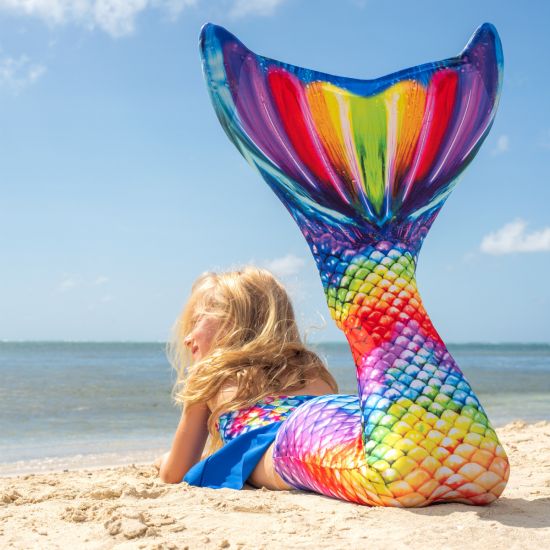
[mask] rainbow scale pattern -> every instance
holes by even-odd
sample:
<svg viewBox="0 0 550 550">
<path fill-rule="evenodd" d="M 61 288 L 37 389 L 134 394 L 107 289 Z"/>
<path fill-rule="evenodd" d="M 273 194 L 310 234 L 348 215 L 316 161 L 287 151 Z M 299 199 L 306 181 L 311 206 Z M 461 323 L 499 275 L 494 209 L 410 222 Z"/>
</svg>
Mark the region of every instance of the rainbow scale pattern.
<svg viewBox="0 0 550 550">
<path fill-rule="evenodd" d="M 487 505 L 503 493 L 509 474 L 509 462 L 481 404 L 435 329 L 422 304 L 415 278 L 417 260 L 422 243 L 462 171 L 471 162 L 489 131 L 496 113 L 502 81 L 502 52 L 499 37 L 492 24 L 481 25 L 459 56 L 402 70 L 375 80 L 349 79 L 289 65 L 253 53 L 223 28 L 208 24 L 201 32 L 203 67 L 212 101 L 222 127 L 244 157 L 255 167 L 290 212 L 309 245 L 320 274 L 331 315 L 348 340 L 356 367 L 358 394 L 315 397 L 298 406 L 284 421 L 276 436 L 273 458 L 276 470 L 290 485 L 356 503 L 389 506 L 420 506 L 448 500 Z"/>
<path fill-rule="evenodd" d="M 299 406 L 308 400 L 313 396 L 303 395 L 291 396 L 283 395 L 278 396 L 268 396 L 260 400 L 252 406 L 242 409 L 226 412 L 220 415 L 217 422 L 217 428 L 224 444 L 236 437 L 257 428 L 276 422 L 280 422 L 286 420 L 291 413 Z"/>
<path fill-rule="evenodd" d="M 283 424 L 276 438 L 274 458 L 278 473 L 292 485 L 358 503 L 391 506 L 418 506 L 452 500 L 478 504 L 489 504 L 503 492 L 509 473 L 506 455 L 475 394 L 434 329 L 423 307 L 416 288 L 413 256 L 401 245 L 395 246 L 383 241 L 364 250 L 349 261 L 318 260 L 318 264 L 335 267 L 333 272 L 323 271 L 331 314 L 345 331 L 357 362 L 359 396 L 327 396 L 313 400 L 302 407 Z M 396 266 L 404 266 L 399 277 L 395 277 Z M 338 287 L 337 280 L 345 281 Z"/>
</svg>

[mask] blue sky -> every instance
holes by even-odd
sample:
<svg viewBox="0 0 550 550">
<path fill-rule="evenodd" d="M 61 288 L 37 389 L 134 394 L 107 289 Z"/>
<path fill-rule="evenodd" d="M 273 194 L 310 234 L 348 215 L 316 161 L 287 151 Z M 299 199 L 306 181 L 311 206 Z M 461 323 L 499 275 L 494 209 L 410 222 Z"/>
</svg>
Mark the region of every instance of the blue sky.
<svg viewBox="0 0 550 550">
<path fill-rule="evenodd" d="M 330 320 L 314 263 L 298 229 L 278 200 L 228 141 L 213 112 L 202 77 L 197 42 L 200 27 L 208 20 L 227 27 L 256 53 L 334 74 L 368 78 L 459 53 L 477 26 L 488 20 L 497 26 L 504 46 L 504 93 L 492 132 L 441 212 L 421 252 L 417 277 L 424 304 L 445 341 L 550 342 L 550 75 L 549 3 L 539 0 L 525 3 L 406 1 L 381 2 L 352 0 L 308 2 L 297 0 L 0 0 L 0 229 L 2 236 L 2 273 L 0 289 L 0 340 L 165 340 L 194 280 L 205 269 L 221 270 L 251 262 L 272 268 L 290 287 L 302 328 L 326 325 L 309 336 L 313 340 L 337 341 L 342 337 Z"/>
</svg>

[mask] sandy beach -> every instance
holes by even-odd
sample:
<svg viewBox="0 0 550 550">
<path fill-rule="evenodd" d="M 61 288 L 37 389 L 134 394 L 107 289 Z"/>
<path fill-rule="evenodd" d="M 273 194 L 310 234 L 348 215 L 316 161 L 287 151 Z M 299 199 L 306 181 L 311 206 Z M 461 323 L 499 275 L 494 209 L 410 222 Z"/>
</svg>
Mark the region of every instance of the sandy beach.
<svg viewBox="0 0 550 550">
<path fill-rule="evenodd" d="M 512 471 L 509 484 L 502 498 L 489 507 L 472 507 L 460 504 L 448 504 L 408 510 L 363 507 L 303 492 L 273 492 L 252 489 L 240 491 L 193 488 L 184 484 L 172 486 L 160 483 L 152 466 L 135 464 L 119 467 L 34 474 L 0 479 L 0 547 L 5 548 L 75 548 L 98 549 L 119 548 L 160 549 L 229 548 L 252 549 L 281 547 L 300 548 L 348 548 L 360 547 L 397 548 L 405 545 L 409 548 L 510 548 L 539 547 L 550 543 L 550 422 L 527 424 L 517 421 L 497 430 L 511 459 Z"/>
</svg>

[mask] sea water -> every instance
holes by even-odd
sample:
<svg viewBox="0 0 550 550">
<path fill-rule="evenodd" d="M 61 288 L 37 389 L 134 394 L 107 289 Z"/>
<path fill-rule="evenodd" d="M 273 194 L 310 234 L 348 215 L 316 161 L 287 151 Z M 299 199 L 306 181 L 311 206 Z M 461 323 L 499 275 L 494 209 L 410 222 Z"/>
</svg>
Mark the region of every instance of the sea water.
<svg viewBox="0 0 550 550">
<path fill-rule="evenodd" d="M 165 345 L 161 343 L 108 343 L 0 342 L 0 475 L 68 468 L 150 461 L 168 449 L 179 420 L 180 410 L 170 397 L 175 374 L 166 359 Z M 550 344 L 462 344 L 449 346 L 450 351 L 465 374 L 493 423 L 497 427 L 515 419 L 531 422 L 550 419 Z M 355 369 L 346 343 L 315 344 L 315 349 L 325 360 L 338 382 L 341 393 L 356 393 Z"/>
</svg>

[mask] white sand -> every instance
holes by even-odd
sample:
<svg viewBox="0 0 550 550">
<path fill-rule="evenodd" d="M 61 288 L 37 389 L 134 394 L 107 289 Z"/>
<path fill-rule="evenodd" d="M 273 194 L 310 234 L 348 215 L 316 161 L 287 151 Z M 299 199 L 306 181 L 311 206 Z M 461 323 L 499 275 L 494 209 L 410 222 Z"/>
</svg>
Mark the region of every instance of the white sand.
<svg viewBox="0 0 550 550">
<path fill-rule="evenodd" d="M 474 507 L 458 504 L 437 505 L 421 509 L 370 508 L 297 491 L 288 492 L 213 490 L 177 485 L 171 486 L 160 483 L 152 466 L 133 466 L 30 475 L 0 479 L 0 548 L 115 548 L 166 549 L 225 548 L 258 549 L 291 548 L 372 549 L 405 547 L 424 550 L 446 548 L 480 548 L 493 550 L 516 548 L 542 548 L 550 545 L 550 422 L 528 425 L 516 422 L 497 430 L 511 460 L 512 470 L 509 484 L 502 498 L 488 507 Z"/>
</svg>

